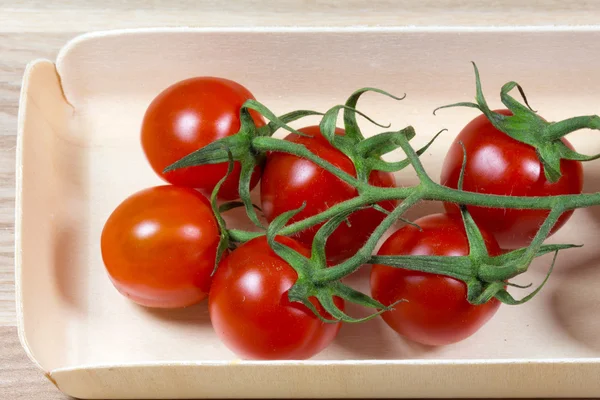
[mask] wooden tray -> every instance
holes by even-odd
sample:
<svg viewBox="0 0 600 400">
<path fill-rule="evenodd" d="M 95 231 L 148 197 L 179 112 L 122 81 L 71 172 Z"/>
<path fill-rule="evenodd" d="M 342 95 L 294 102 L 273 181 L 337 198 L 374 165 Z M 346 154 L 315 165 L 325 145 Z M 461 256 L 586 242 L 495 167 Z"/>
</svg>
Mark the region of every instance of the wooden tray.
<svg viewBox="0 0 600 400">
<path fill-rule="evenodd" d="M 360 325 L 345 325 L 335 343 L 312 360 L 283 362 L 242 362 L 222 345 L 212 331 L 205 303 L 184 310 L 154 311 L 135 306 L 117 293 L 104 271 L 99 248 L 100 231 L 108 215 L 126 196 L 142 188 L 161 183 L 146 162 L 140 145 L 139 128 L 146 106 L 159 91 L 178 80 L 196 75 L 217 75 L 241 82 L 278 114 L 301 107 L 322 110 L 343 101 L 353 90 L 365 86 L 379 87 L 396 94 L 409 93 L 405 101 L 397 102 L 378 95 L 367 95 L 358 106 L 379 121 L 390 121 L 396 129 L 411 124 L 418 130 L 415 145 L 423 144 L 442 127 L 449 129 L 422 159 L 433 177 L 437 176 L 449 142 L 477 112 L 469 109 L 442 110 L 435 118 L 431 112 L 436 106 L 474 98 L 474 78 L 469 60 L 478 62 L 489 103 L 497 107 L 500 85 L 516 79 L 527 89 L 533 107 L 550 120 L 597 112 L 600 83 L 600 27 L 581 28 L 425 29 L 158 29 L 94 33 L 79 37 L 65 46 L 56 62 L 32 61 L 25 74 L 20 108 L 17 165 L 16 274 L 19 335 L 28 355 L 64 393 L 80 398 L 355 397 L 543 397 L 600 395 L 600 248 L 597 244 L 600 209 L 579 210 L 552 241 L 587 244 L 584 248 L 562 253 L 550 284 L 530 304 L 514 307 L 506 306 L 475 336 L 455 345 L 430 349 L 402 340 L 379 319 Z M 571 136 L 573 144 L 587 154 L 600 152 L 598 134 L 583 131 Z M 597 163 L 587 163 L 585 191 L 600 191 L 600 170 Z M 537 261 L 523 281 L 539 282 L 550 262 L 547 258 Z M 413 216 L 441 209 L 438 205 L 425 204 L 417 208 Z M 401 184 L 416 183 L 409 169 L 398 174 Z M 359 286 L 368 270 L 354 278 Z"/>
</svg>

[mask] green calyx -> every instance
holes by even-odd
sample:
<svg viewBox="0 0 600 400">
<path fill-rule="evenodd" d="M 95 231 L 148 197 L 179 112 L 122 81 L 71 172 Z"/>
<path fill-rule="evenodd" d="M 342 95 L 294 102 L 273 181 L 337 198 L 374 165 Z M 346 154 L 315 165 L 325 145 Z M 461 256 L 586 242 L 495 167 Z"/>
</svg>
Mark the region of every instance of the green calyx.
<svg viewBox="0 0 600 400">
<path fill-rule="evenodd" d="M 327 239 L 333 232 L 347 217 L 349 213 L 341 213 L 331 219 L 320 228 L 315 236 L 312 247 L 311 258 L 306 257 L 289 247 L 275 240 L 278 233 L 292 217 L 299 213 L 304 208 L 304 204 L 301 208 L 284 213 L 272 221 L 267 231 L 267 239 L 270 246 L 276 254 L 292 266 L 298 274 L 298 278 L 295 284 L 288 292 L 289 300 L 302 303 L 324 322 L 329 323 L 345 322 L 356 323 L 367 321 L 394 307 L 397 303 L 387 306 L 360 292 L 338 281 L 320 281 L 317 277 L 320 273 L 327 270 L 327 261 L 325 255 L 325 243 Z M 335 301 L 336 297 L 365 307 L 378 309 L 377 312 L 362 318 L 351 317 L 339 308 Z M 323 315 L 312 302 L 316 300 L 329 315 Z"/>
<path fill-rule="evenodd" d="M 355 163 L 359 175 L 365 183 L 371 170 L 383 166 L 399 169 L 406 167 L 409 163 L 386 164 L 378 156 L 374 156 L 365 145 L 361 146 L 361 154 L 354 151 L 356 145 L 364 139 L 356 120 L 356 114 L 360 115 L 377 126 L 385 127 L 354 108 L 360 96 L 369 91 L 380 93 L 397 100 L 403 99 L 374 88 L 365 88 L 357 91 L 348 99 L 345 105 L 334 106 L 324 114 L 310 110 L 297 110 L 277 117 L 273 112 L 256 100 L 247 100 L 240 110 L 240 129 L 236 134 L 218 140 L 187 155 L 164 169 L 165 173 L 178 169 L 208 164 L 214 164 L 228 162 L 230 156 L 241 165 L 241 171 L 238 191 L 242 202 L 250 219 L 257 227 L 264 229 L 250 198 L 251 179 L 256 167 L 263 163 L 266 152 L 276 150 L 275 148 L 264 149 L 265 145 L 276 142 L 282 145 L 289 142 L 278 139 L 269 140 L 278 129 L 284 129 L 292 133 L 302 136 L 307 135 L 287 125 L 304 117 L 318 115 L 323 116 L 320 126 L 323 135 L 330 143 L 350 157 Z M 335 135 L 335 125 L 339 111 L 344 109 L 344 121 L 348 134 L 344 136 Z M 266 125 L 258 129 L 250 113 L 251 109 L 258 112 L 270 122 Z M 431 144 L 433 140 L 420 150 L 425 151 Z M 303 154 L 308 155 L 307 149 Z"/>
<path fill-rule="evenodd" d="M 407 96 L 405 95 L 398 97 L 377 88 L 363 88 L 354 92 L 346 101 L 344 105 L 338 105 L 331 108 L 325 113 L 319 126 L 322 134 L 331 144 L 352 160 L 355 166 L 357 174 L 357 178 L 361 181 L 366 182 L 373 167 L 373 163 L 381 160 L 381 155 L 393 150 L 381 140 L 377 143 L 373 140 L 365 139 L 358 124 L 356 116 L 357 114 L 362 116 L 375 125 L 384 128 L 389 128 L 391 125 L 381 125 L 362 113 L 355 110 L 359 99 L 362 95 L 368 92 L 374 92 L 388 97 L 395 100 L 402 100 Z M 345 135 L 341 136 L 334 133 L 337 125 L 338 113 L 343 109 L 344 111 L 344 127 Z M 411 138 L 415 136 L 413 129 Z"/>
<path fill-rule="evenodd" d="M 536 244 L 527 249 L 521 249 L 497 256 L 490 256 L 483 238 L 477 226 L 467 211 L 465 206 L 461 210 L 469 243 L 470 252 L 468 256 L 449 257 L 441 256 L 382 256 L 376 255 L 371 257 L 369 263 L 383 265 L 417 271 L 448 276 L 464 282 L 467 287 L 467 300 L 472 304 L 478 305 L 488 303 L 493 297 L 505 304 L 513 305 L 522 304 L 532 299 L 542 288 L 548 280 L 552 271 L 559 251 L 580 246 L 572 245 L 546 245 Z M 517 300 L 506 290 L 507 286 L 523 289 L 531 287 L 512 284 L 508 280 L 521 273 L 526 271 L 533 259 L 551 252 L 555 255 L 546 277 L 538 287 L 526 296 Z M 530 257 L 530 249 L 533 249 L 533 257 Z"/>
<path fill-rule="evenodd" d="M 323 115 L 315 111 L 307 110 L 294 111 L 279 117 L 275 116 L 270 110 L 255 100 L 247 100 L 240 110 L 240 129 L 236 134 L 215 141 L 204 147 L 193 152 L 165 168 L 164 173 L 178 169 L 208 164 L 214 164 L 227 162 L 231 159 L 240 163 L 241 167 L 239 186 L 239 195 L 250 219 L 258 228 L 263 228 L 250 197 L 251 178 L 256 167 L 263 162 L 264 155 L 256 152 L 252 146 L 252 142 L 255 138 L 272 136 L 278 129 L 282 128 L 300 135 L 304 135 L 287 125 L 287 124 L 304 117 L 312 115 Z M 257 111 L 270 121 L 267 125 L 257 128 L 249 110 Z"/>
<path fill-rule="evenodd" d="M 434 110 L 434 114 L 440 109 L 460 106 L 479 109 L 497 129 L 518 141 L 530 145 L 535 148 L 538 156 L 544 167 L 544 172 L 547 180 L 551 182 L 559 181 L 561 174 L 560 163 L 562 159 L 581 161 L 588 161 L 597 159 L 600 155 L 587 156 L 571 150 L 561 139 L 569 133 L 586 128 L 600 130 L 600 117 L 596 115 L 575 117 L 557 122 L 548 122 L 538 115 L 529 105 L 523 89 L 517 82 L 511 81 L 502 86 L 500 96 L 502 103 L 511 111 L 512 115 L 508 116 L 492 111 L 489 107 L 482 91 L 478 67 L 473 63 L 476 81 L 476 102 L 462 102 L 439 107 Z M 525 104 L 519 102 L 509 94 L 514 88 L 518 90 Z"/>
<path fill-rule="evenodd" d="M 221 187 L 233 170 L 234 164 L 232 152 L 227 151 L 228 157 L 228 169 L 226 174 L 217 184 L 211 193 L 210 202 L 212 210 L 215 216 L 220 233 L 220 239 L 218 245 L 215 260 L 215 264 L 211 276 L 214 275 L 223 256 L 231 244 L 229 231 L 227 229 L 226 223 L 222 216 L 222 212 L 217 202 L 217 196 Z"/>
</svg>

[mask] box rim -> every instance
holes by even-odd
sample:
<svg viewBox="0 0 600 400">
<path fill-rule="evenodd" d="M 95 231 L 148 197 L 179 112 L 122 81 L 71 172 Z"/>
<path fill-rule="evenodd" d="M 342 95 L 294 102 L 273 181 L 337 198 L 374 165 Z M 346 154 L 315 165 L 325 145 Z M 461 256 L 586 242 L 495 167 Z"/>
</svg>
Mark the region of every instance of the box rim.
<svg viewBox="0 0 600 400">
<path fill-rule="evenodd" d="M 576 359 L 572 358 L 537 359 L 500 359 L 496 360 L 478 359 L 444 359 L 440 360 L 430 359 L 383 360 L 379 359 L 365 360 L 242 360 L 238 359 L 234 360 L 212 361 L 166 361 L 121 363 L 111 364 L 106 363 L 84 364 L 77 366 L 56 368 L 51 370 L 49 374 L 85 369 L 141 368 L 166 367 L 225 367 L 230 366 L 255 367 L 266 366 L 289 367 L 301 366 L 305 367 L 316 366 L 341 366 L 345 365 L 360 366 L 392 365 L 401 366 L 458 365 L 521 365 L 528 364 L 532 365 L 559 364 L 600 364 L 600 357 Z"/>
<path fill-rule="evenodd" d="M 16 150 L 15 163 L 15 232 L 14 236 L 15 290 L 16 322 L 17 332 L 19 340 L 27 356 L 34 364 L 39 369 L 47 374 L 48 372 L 38 361 L 34 356 L 25 335 L 24 318 L 22 298 L 22 254 L 21 250 L 22 238 L 22 185 L 23 181 L 22 168 L 24 126 L 25 117 L 28 110 L 27 104 L 29 84 L 29 80 L 33 69 L 37 66 L 43 64 L 50 64 L 54 66 L 53 62 L 47 59 L 42 58 L 38 58 L 31 61 L 26 65 L 21 84 L 21 89 L 19 97 L 19 105 L 17 121 Z"/>
<path fill-rule="evenodd" d="M 245 27 L 234 26 L 226 27 L 192 27 L 188 26 L 170 27 L 147 27 L 101 30 L 87 32 L 76 36 L 66 42 L 59 51 L 56 58 L 56 65 L 60 75 L 62 60 L 76 47 L 88 41 L 102 38 L 128 35 L 178 33 L 469 33 L 524 32 L 536 33 L 549 32 L 600 32 L 600 24 L 594 25 L 547 25 L 483 26 L 450 26 L 442 25 L 420 26 L 379 26 L 357 25 L 339 27 L 317 26 L 313 27 L 297 26 L 279 26 Z"/>
</svg>

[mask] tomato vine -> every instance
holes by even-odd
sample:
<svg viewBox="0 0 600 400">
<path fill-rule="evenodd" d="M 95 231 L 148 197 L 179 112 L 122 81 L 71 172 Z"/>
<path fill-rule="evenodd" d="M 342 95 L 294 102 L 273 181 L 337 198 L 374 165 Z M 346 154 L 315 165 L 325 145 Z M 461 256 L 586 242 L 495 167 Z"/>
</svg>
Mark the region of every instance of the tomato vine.
<svg viewBox="0 0 600 400">
<path fill-rule="evenodd" d="M 600 193 L 538 197 L 506 196 L 469 192 L 444 186 L 434 181 L 427 172 L 419 157 L 433 142 L 440 132 L 422 148 L 417 150 L 409 143 L 416 133 L 412 126 L 396 131 L 387 131 L 366 139 L 357 124 L 357 114 L 384 128 L 356 109 L 360 96 L 367 92 L 375 92 L 397 100 L 403 100 L 380 89 L 364 88 L 353 93 L 344 105 L 336 105 L 324 113 L 307 110 L 294 111 L 279 117 L 253 98 L 245 102 L 240 112 L 241 127 L 238 133 L 216 141 L 192 153 L 169 166 L 164 172 L 186 167 L 235 161 L 241 164 L 239 191 L 248 216 L 262 231 L 254 232 L 226 228 L 221 217 L 217 218 L 222 231 L 220 254 L 229 242 L 245 242 L 265 234 L 272 249 L 296 270 L 299 279 L 288 293 L 290 300 L 302 303 L 327 322 L 361 322 L 391 309 L 395 304 L 384 305 L 369 296 L 341 283 L 341 279 L 370 263 L 449 276 L 462 281 L 467 285 L 467 299 L 472 304 L 483 304 L 494 298 L 506 304 L 521 304 L 535 296 L 549 279 L 559 251 L 578 246 L 571 244 L 543 244 L 557 220 L 566 211 L 600 204 Z M 293 223 L 287 222 L 303 208 L 282 213 L 264 228 L 250 199 L 250 178 L 255 167 L 266 153 L 275 151 L 286 153 L 309 160 L 357 190 L 358 196 L 337 204 L 318 214 Z M 599 157 L 582 155 L 560 145 L 560 138 L 570 132 L 584 128 L 600 129 L 599 116 L 577 117 L 555 123 L 545 122 L 530 109 L 522 89 L 515 81 L 502 86 L 501 100 L 513 113 L 513 117 L 491 112 L 483 96 L 476 66 L 477 103 L 458 103 L 436 109 L 459 106 L 473 107 L 482 111 L 499 130 L 536 148 L 548 179 L 553 182 L 560 177 L 560 167 L 556 164 L 563 158 L 587 161 Z M 411 207 L 423 200 L 433 200 L 459 204 L 469 243 L 470 255 L 457 257 L 401 255 L 389 256 L 373 255 L 376 245 L 388 229 Z M 481 233 L 464 205 L 498 208 L 546 209 L 551 211 L 528 246 L 495 257 L 488 254 Z M 364 207 L 373 207 L 386 215 L 367 241 L 352 257 L 328 268 L 324 249 L 328 237 L 353 212 Z M 356 176 L 351 175 L 310 151 L 303 145 L 272 137 L 277 129 L 284 129 L 298 135 L 304 135 L 287 124 L 309 115 L 322 115 L 320 130 L 328 142 L 347 156 L 356 167 Z M 534 258 L 554 252 L 554 258 L 544 281 L 535 289 L 521 299 L 515 299 L 505 287 L 527 288 L 511 283 L 509 279 L 526 272 Z M 373 186 L 367 181 L 371 170 L 394 172 L 409 166 L 415 170 L 419 183 L 415 186 L 391 188 Z M 288 236 L 322 223 L 313 241 L 310 258 L 274 239 L 280 235 Z M 335 305 L 335 297 L 376 309 L 374 313 L 365 318 L 352 318 Z M 400 148 L 407 158 L 398 162 L 385 162 L 380 156 Z M 376 205 L 383 200 L 402 200 L 391 213 Z M 346 136 L 335 135 L 338 115 L 343 110 Z M 261 128 L 255 125 L 250 111 L 257 112 L 271 122 Z M 316 309 L 310 298 L 316 298 L 333 319 L 324 318 Z M 515 87 L 521 92 L 526 105 L 521 104 L 508 94 Z M 213 194 L 213 211 L 220 214 Z M 468 159 L 465 154 L 460 182 Z M 524 132 L 534 132 L 530 137 Z"/>
</svg>

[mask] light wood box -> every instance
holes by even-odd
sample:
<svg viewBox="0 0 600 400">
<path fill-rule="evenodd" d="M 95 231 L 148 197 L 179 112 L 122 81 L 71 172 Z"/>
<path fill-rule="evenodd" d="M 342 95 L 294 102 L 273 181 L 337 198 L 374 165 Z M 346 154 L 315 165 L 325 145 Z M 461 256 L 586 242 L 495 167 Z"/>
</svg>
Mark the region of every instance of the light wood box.
<svg viewBox="0 0 600 400">
<path fill-rule="evenodd" d="M 140 189 L 161 183 L 144 159 L 139 137 L 141 118 L 151 99 L 166 86 L 190 76 L 214 75 L 236 80 L 249 88 L 257 98 L 279 114 L 298 108 L 324 110 L 343 101 L 357 87 L 374 86 L 408 97 L 400 103 L 376 94 L 366 95 L 358 107 L 380 121 L 390 121 L 396 129 L 412 124 L 418 132 L 413 144 L 418 147 L 443 127 L 450 129 L 422 158 L 430 174 L 437 179 L 448 143 L 477 112 L 470 109 L 443 110 L 433 117 L 434 107 L 474 98 L 474 78 L 469 60 L 478 62 L 489 103 L 497 108 L 500 85 L 512 79 L 523 84 L 534 108 L 550 120 L 599 112 L 600 62 L 600 27 L 564 28 L 398 28 L 156 29 L 92 33 L 66 44 L 55 63 L 37 59 L 26 69 L 20 106 L 17 161 L 16 272 L 19 335 L 28 355 L 64 393 L 83 398 L 366 397 L 572 397 L 600 395 L 600 247 L 598 243 L 599 209 L 578 210 L 571 220 L 551 241 L 586 244 L 585 248 L 562 252 L 552 280 L 539 296 L 524 306 L 503 306 L 492 321 L 471 338 L 450 347 L 426 348 L 401 339 L 379 319 L 360 325 L 345 325 L 334 344 L 310 361 L 243 362 L 222 345 L 212 331 L 205 303 L 184 310 L 152 311 L 134 305 L 116 292 L 104 271 L 99 248 L 100 230 L 111 211 L 127 196 Z M 571 136 L 573 145 L 587 154 L 600 152 L 598 133 L 583 131 Z M 600 190 L 600 171 L 595 163 L 585 165 L 587 192 Z M 549 258 L 538 259 L 522 282 L 539 282 L 549 266 Z M 416 183 L 409 168 L 397 175 L 402 185 Z M 441 208 L 427 203 L 410 212 L 413 217 Z M 353 279 L 360 286 L 368 274 L 368 267 Z M 364 123 L 367 133 L 375 131 Z"/>
</svg>

